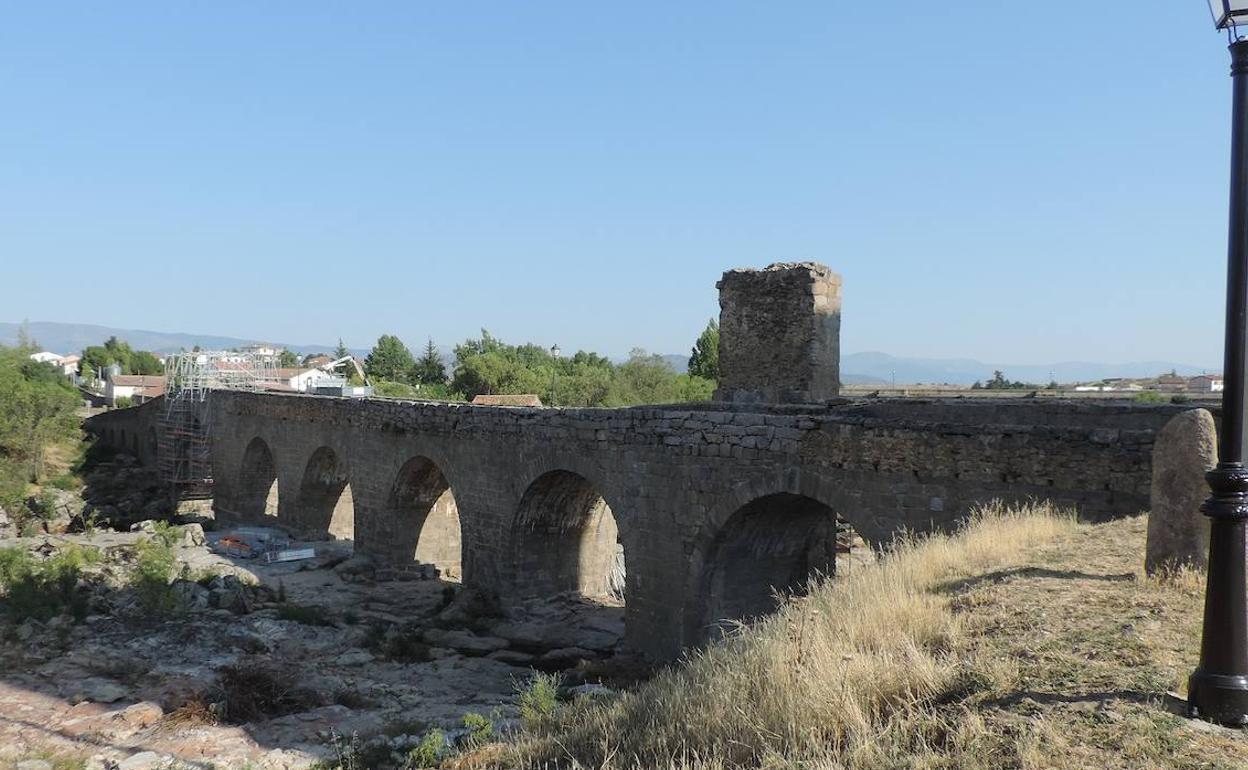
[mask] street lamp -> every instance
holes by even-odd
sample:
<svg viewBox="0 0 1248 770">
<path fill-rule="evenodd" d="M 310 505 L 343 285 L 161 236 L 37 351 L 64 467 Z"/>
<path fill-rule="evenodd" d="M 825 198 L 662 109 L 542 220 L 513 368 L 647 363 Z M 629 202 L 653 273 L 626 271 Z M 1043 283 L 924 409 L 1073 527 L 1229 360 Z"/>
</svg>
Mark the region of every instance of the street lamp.
<svg viewBox="0 0 1248 770">
<path fill-rule="evenodd" d="M 559 360 L 561 356 L 561 351 L 558 345 L 556 344 L 551 347 L 550 352 L 553 359 L 551 391 L 551 406 L 555 406 L 555 390 L 557 378 Z"/>
<path fill-rule="evenodd" d="M 1229 29 L 1240 24 L 1248 22 L 1248 0 L 1208 0 L 1215 20 L 1215 26 L 1219 29 Z"/>
<path fill-rule="evenodd" d="M 1248 24 L 1248 0 L 1209 0 L 1216 28 L 1228 30 L 1232 62 L 1233 94 L 1224 381 L 1218 466 L 1206 475 L 1212 494 L 1200 510 L 1211 519 L 1211 529 L 1200 663 L 1189 679 L 1189 713 L 1211 721 L 1236 726 L 1248 725 L 1248 470 L 1245 466 L 1245 384 L 1248 379 L 1248 235 L 1248 40 L 1240 39 L 1236 27 Z"/>
</svg>

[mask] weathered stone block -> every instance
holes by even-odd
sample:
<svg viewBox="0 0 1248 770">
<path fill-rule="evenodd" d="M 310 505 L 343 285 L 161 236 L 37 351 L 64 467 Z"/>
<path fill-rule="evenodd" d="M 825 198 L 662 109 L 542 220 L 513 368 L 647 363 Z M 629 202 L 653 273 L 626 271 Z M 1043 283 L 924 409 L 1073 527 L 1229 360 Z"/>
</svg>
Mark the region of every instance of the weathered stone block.
<svg viewBox="0 0 1248 770">
<path fill-rule="evenodd" d="M 841 277 L 824 266 L 811 262 L 773 264 L 762 270 L 734 270 L 726 272 L 717 286 L 720 292 L 720 378 L 716 399 L 746 403 L 810 403 L 839 396 L 839 342 L 841 299 Z"/>
<path fill-rule="evenodd" d="M 1183 566 L 1204 566 L 1207 561 L 1209 538 L 1209 521 L 1199 510 L 1200 504 L 1210 495 L 1204 474 L 1217 462 L 1216 427 L 1212 414 L 1203 409 L 1194 409 L 1179 414 L 1169 421 L 1159 433 L 1153 451 L 1151 506 L 1148 523 L 1145 569 L 1150 574 Z"/>
</svg>

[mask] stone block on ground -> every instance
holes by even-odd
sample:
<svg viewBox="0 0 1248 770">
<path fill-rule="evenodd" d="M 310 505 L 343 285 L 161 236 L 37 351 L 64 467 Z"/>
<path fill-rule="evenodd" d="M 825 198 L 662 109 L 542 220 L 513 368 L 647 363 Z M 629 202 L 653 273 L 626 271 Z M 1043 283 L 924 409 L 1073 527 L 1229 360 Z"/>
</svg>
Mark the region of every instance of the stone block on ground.
<svg viewBox="0 0 1248 770">
<path fill-rule="evenodd" d="M 1216 423 L 1208 410 L 1194 409 L 1181 413 L 1170 420 L 1159 433 L 1153 451 L 1153 458 L 1150 512 L 1148 522 L 1145 568 L 1149 575 L 1185 566 L 1202 567 L 1207 563 L 1209 539 L 1209 520 L 1198 509 L 1210 493 L 1204 474 L 1217 463 Z"/>
</svg>

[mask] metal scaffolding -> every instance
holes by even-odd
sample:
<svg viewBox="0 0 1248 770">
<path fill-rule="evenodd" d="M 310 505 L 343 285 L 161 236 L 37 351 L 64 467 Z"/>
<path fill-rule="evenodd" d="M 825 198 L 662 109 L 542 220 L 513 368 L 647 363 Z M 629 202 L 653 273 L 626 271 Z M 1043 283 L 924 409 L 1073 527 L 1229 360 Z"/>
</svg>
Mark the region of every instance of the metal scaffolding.
<svg viewBox="0 0 1248 770">
<path fill-rule="evenodd" d="M 161 479 L 168 484 L 178 500 L 211 497 L 212 485 L 208 407 L 208 392 L 219 389 L 260 390 L 276 382 L 277 356 L 273 354 L 229 351 L 202 351 L 169 355 L 165 362 L 166 380 L 165 409 L 158 438 L 158 468 Z"/>
</svg>

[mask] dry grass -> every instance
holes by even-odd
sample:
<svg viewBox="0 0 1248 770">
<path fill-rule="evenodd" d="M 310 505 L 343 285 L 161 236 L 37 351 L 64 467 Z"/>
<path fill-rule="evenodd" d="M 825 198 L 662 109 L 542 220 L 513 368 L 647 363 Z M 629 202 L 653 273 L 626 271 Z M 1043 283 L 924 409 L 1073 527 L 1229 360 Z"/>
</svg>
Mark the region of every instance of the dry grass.
<svg viewBox="0 0 1248 770">
<path fill-rule="evenodd" d="M 1074 519 L 1041 506 L 1022 510 L 994 507 L 984 510 L 958 535 L 900 542 L 877 566 L 824 584 L 768 620 L 741 631 L 635 691 L 607 705 L 587 705 L 567 708 L 558 727 L 545 735 L 529 735 L 514 743 L 497 764 L 503 766 L 569 765 L 616 767 L 657 767 L 782 766 L 800 759 L 826 764 L 873 765 L 886 758 L 881 738 L 910 744 L 927 740 L 923 733 L 888 735 L 901 722 L 913 725 L 919 713 L 1015 673 L 1010 664 L 987 659 L 968 666 L 965 624 L 939 589 L 954 581 L 1013 563 L 1030 547 L 1074 531 Z"/>
<path fill-rule="evenodd" d="M 1187 770 L 1248 767 L 1248 736 L 1183 718 L 1177 694 L 1195 663 L 1204 586 L 1200 575 L 1184 573 L 1165 581 L 1146 579 L 1141 570 L 1146 523 L 1145 517 L 1086 526 L 1043 505 L 1024 509 L 987 508 L 958 535 L 903 542 L 876 566 L 821 585 L 805 600 L 792 602 L 773 618 L 741 632 L 614 701 L 568 705 L 550 727 L 454 760 L 454 768 L 673 768 L 707 770 L 730 768 L 1017 770 L 1106 768 Z"/>
</svg>

